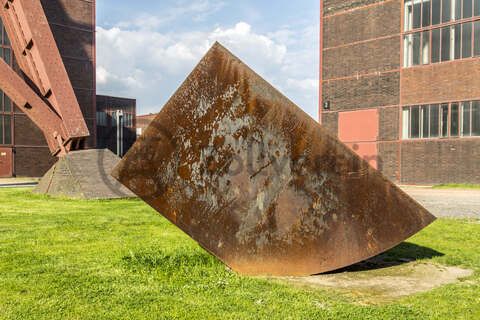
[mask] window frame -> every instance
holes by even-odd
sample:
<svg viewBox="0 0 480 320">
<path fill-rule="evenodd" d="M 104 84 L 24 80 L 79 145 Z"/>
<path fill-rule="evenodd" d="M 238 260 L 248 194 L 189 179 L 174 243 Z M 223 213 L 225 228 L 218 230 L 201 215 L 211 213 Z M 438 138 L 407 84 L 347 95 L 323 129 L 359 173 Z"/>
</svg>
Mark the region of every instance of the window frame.
<svg viewBox="0 0 480 320">
<path fill-rule="evenodd" d="M 480 23 L 480 15 L 475 15 L 476 8 L 475 4 L 475 0 L 471 0 L 472 13 L 472 17 L 463 18 L 463 7 L 464 0 L 450 0 L 450 20 L 443 22 L 443 6 L 444 0 L 438 1 L 441 5 L 440 11 L 440 23 L 434 24 L 434 15 L 433 4 L 437 1 L 427 0 L 430 4 L 429 23 L 424 28 L 423 17 L 423 0 L 403 0 L 402 35 L 402 53 L 403 57 L 402 68 L 407 68 L 416 67 L 438 63 L 443 63 L 480 57 L 480 52 L 475 52 L 475 37 L 477 36 L 475 30 L 475 22 Z M 462 46 L 463 40 L 463 25 L 471 22 L 471 55 L 463 58 L 463 50 Z M 444 47 L 441 41 L 443 30 L 450 27 L 450 58 L 446 59 L 442 58 L 443 48 Z M 432 59 L 434 55 L 432 42 L 434 37 L 432 33 L 434 29 L 439 29 L 440 33 L 439 54 L 439 60 Z M 413 41 L 407 40 L 415 38 L 415 34 L 420 37 L 421 49 L 418 57 L 420 64 L 414 64 L 413 61 L 416 60 L 413 53 Z M 423 48 L 424 38 L 427 33 L 429 34 L 428 64 L 422 63 L 426 60 L 422 56 L 424 51 Z M 415 6 L 416 3 L 420 3 L 420 27 L 414 28 Z M 456 57 L 455 31 L 458 27 L 460 30 L 460 57 Z M 457 20 L 455 7 L 456 3 L 460 3 L 460 16 Z M 410 3 L 412 9 L 411 16 L 407 14 L 408 3 Z"/>
<path fill-rule="evenodd" d="M 0 121 L 1 123 L 0 128 L 2 131 L 0 134 L 0 146 L 5 147 L 13 147 L 15 142 L 14 141 L 14 133 L 15 111 L 16 106 L 12 100 L 0 89 Z M 6 61 L 12 68 L 13 66 L 14 55 L 11 47 L 11 43 L 9 39 L 2 21 L 0 20 L 0 59 L 4 59 L 4 53 L 7 49 L 9 53 L 9 61 Z M 9 141 L 6 141 L 7 133 L 6 119 L 9 119 L 9 123 L 8 130 Z M 9 102 L 9 110 L 5 110 L 6 103 L 7 99 Z"/>
<path fill-rule="evenodd" d="M 400 107 L 400 125 L 401 131 L 400 136 L 402 141 L 434 140 L 451 139 L 463 139 L 467 138 L 480 139 L 480 134 L 475 136 L 473 130 L 474 116 L 474 103 L 478 103 L 480 106 L 480 99 L 472 99 L 468 100 L 462 100 L 445 103 L 440 102 L 421 104 L 406 105 Z M 419 110 L 418 130 L 419 136 L 417 137 L 412 137 L 412 108 L 418 108 Z M 432 136 L 432 108 L 434 108 L 438 106 L 437 123 L 437 131 L 436 136 Z M 457 117 L 456 121 L 458 128 L 458 133 L 452 136 L 452 106 L 457 106 Z M 469 121 L 470 121 L 468 135 L 464 131 L 464 105 L 469 104 Z M 447 120 L 445 124 L 443 121 L 443 109 L 446 105 L 447 109 Z M 428 116 L 428 131 L 425 127 L 425 122 L 424 113 L 426 109 Z M 426 130 L 428 132 L 428 138 L 424 134 Z M 408 115 L 408 119 L 404 118 Z M 444 132 L 446 127 L 446 133 Z"/>
</svg>

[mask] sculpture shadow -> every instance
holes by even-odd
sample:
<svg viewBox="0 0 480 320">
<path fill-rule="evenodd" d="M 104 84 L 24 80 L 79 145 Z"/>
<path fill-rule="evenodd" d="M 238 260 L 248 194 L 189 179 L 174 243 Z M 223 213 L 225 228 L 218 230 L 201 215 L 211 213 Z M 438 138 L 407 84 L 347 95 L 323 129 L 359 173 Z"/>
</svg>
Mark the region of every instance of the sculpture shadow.
<svg viewBox="0 0 480 320">
<path fill-rule="evenodd" d="M 323 274 L 335 274 L 347 272 L 356 272 L 374 270 L 392 267 L 401 265 L 419 260 L 431 259 L 435 257 L 445 256 L 444 254 L 433 249 L 407 242 L 404 242 L 388 251 L 374 257 L 347 267 L 325 273 Z"/>
</svg>

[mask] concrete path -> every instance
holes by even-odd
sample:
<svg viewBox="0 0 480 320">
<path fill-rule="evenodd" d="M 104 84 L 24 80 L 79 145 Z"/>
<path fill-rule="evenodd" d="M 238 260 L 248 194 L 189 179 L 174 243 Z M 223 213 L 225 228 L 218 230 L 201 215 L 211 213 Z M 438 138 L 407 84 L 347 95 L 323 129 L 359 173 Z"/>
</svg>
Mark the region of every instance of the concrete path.
<svg viewBox="0 0 480 320">
<path fill-rule="evenodd" d="M 400 187 L 437 217 L 472 218 L 480 219 L 480 190 L 446 189 L 433 189 L 430 187 L 400 186 Z M 24 187 L 37 186 L 39 178 L 0 178 L 0 188 L 11 187 Z"/>
<path fill-rule="evenodd" d="M 32 187 L 37 185 L 39 180 L 38 178 L 0 178 L 0 188 L 4 188 L 23 187 Z"/>
<path fill-rule="evenodd" d="M 421 204 L 433 214 L 438 217 L 471 218 L 476 218 L 480 219 L 480 190 L 446 189 L 433 189 L 429 187 L 422 187 L 402 186 L 400 187 Z"/>
</svg>

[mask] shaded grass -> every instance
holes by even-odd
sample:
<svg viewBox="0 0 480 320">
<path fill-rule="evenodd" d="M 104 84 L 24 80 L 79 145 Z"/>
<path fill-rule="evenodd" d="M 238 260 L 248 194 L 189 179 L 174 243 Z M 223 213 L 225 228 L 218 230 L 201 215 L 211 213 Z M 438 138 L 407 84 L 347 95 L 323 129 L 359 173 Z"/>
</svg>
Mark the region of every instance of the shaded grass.
<svg viewBox="0 0 480 320">
<path fill-rule="evenodd" d="M 439 184 L 441 185 L 437 185 L 433 186 L 433 189 L 479 189 L 480 191 L 480 184 Z"/>
<path fill-rule="evenodd" d="M 357 297 L 330 290 L 306 288 L 256 278 L 237 276 L 167 221 L 139 200 L 87 201 L 48 198 L 31 194 L 28 189 L 0 189 L 0 319 L 421 319 L 480 319 L 480 222 L 475 220 L 439 220 L 408 241 L 413 245 L 404 244 L 387 253 L 392 259 L 409 256 L 441 264 L 466 267 L 475 270 L 475 275 L 461 282 L 384 304 L 366 305 Z M 429 254 L 433 250 L 442 254 Z"/>
</svg>

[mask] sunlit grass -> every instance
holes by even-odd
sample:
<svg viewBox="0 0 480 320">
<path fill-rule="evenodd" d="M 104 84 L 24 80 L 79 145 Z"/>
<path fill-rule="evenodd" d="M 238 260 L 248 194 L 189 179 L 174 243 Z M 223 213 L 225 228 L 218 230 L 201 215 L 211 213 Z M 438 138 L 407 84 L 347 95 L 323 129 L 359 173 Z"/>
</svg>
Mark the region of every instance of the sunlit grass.
<svg viewBox="0 0 480 320">
<path fill-rule="evenodd" d="M 28 189 L 0 189 L 0 319 L 255 319 L 480 319 L 480 223 L 475 220 L 439 220 L 409 241 L 421 247 L 430 248 L 443 254 L 427 259 L 434 263 L 466 267 L 474 270 L 475 274 L 467 280 L 389 303 L 365 305 L 357 297 L 331 290 L 306 288 L 260 279 L 240 276 L 230 271 L 175 227 L 139 200 L 95 201 L 90 202 L 48 198 L 31 194 Z M 401 246 L 393 252 L 415 256 L 416 252 L 402 252 L 413 246 Z"/>
<path fill-rule="evenodd" d="M 480 190 L 480 184 L 439 184 L 441 185 L 436 185 L 432 187 L 435 189 L 476 189 Z"/>
</svg>

